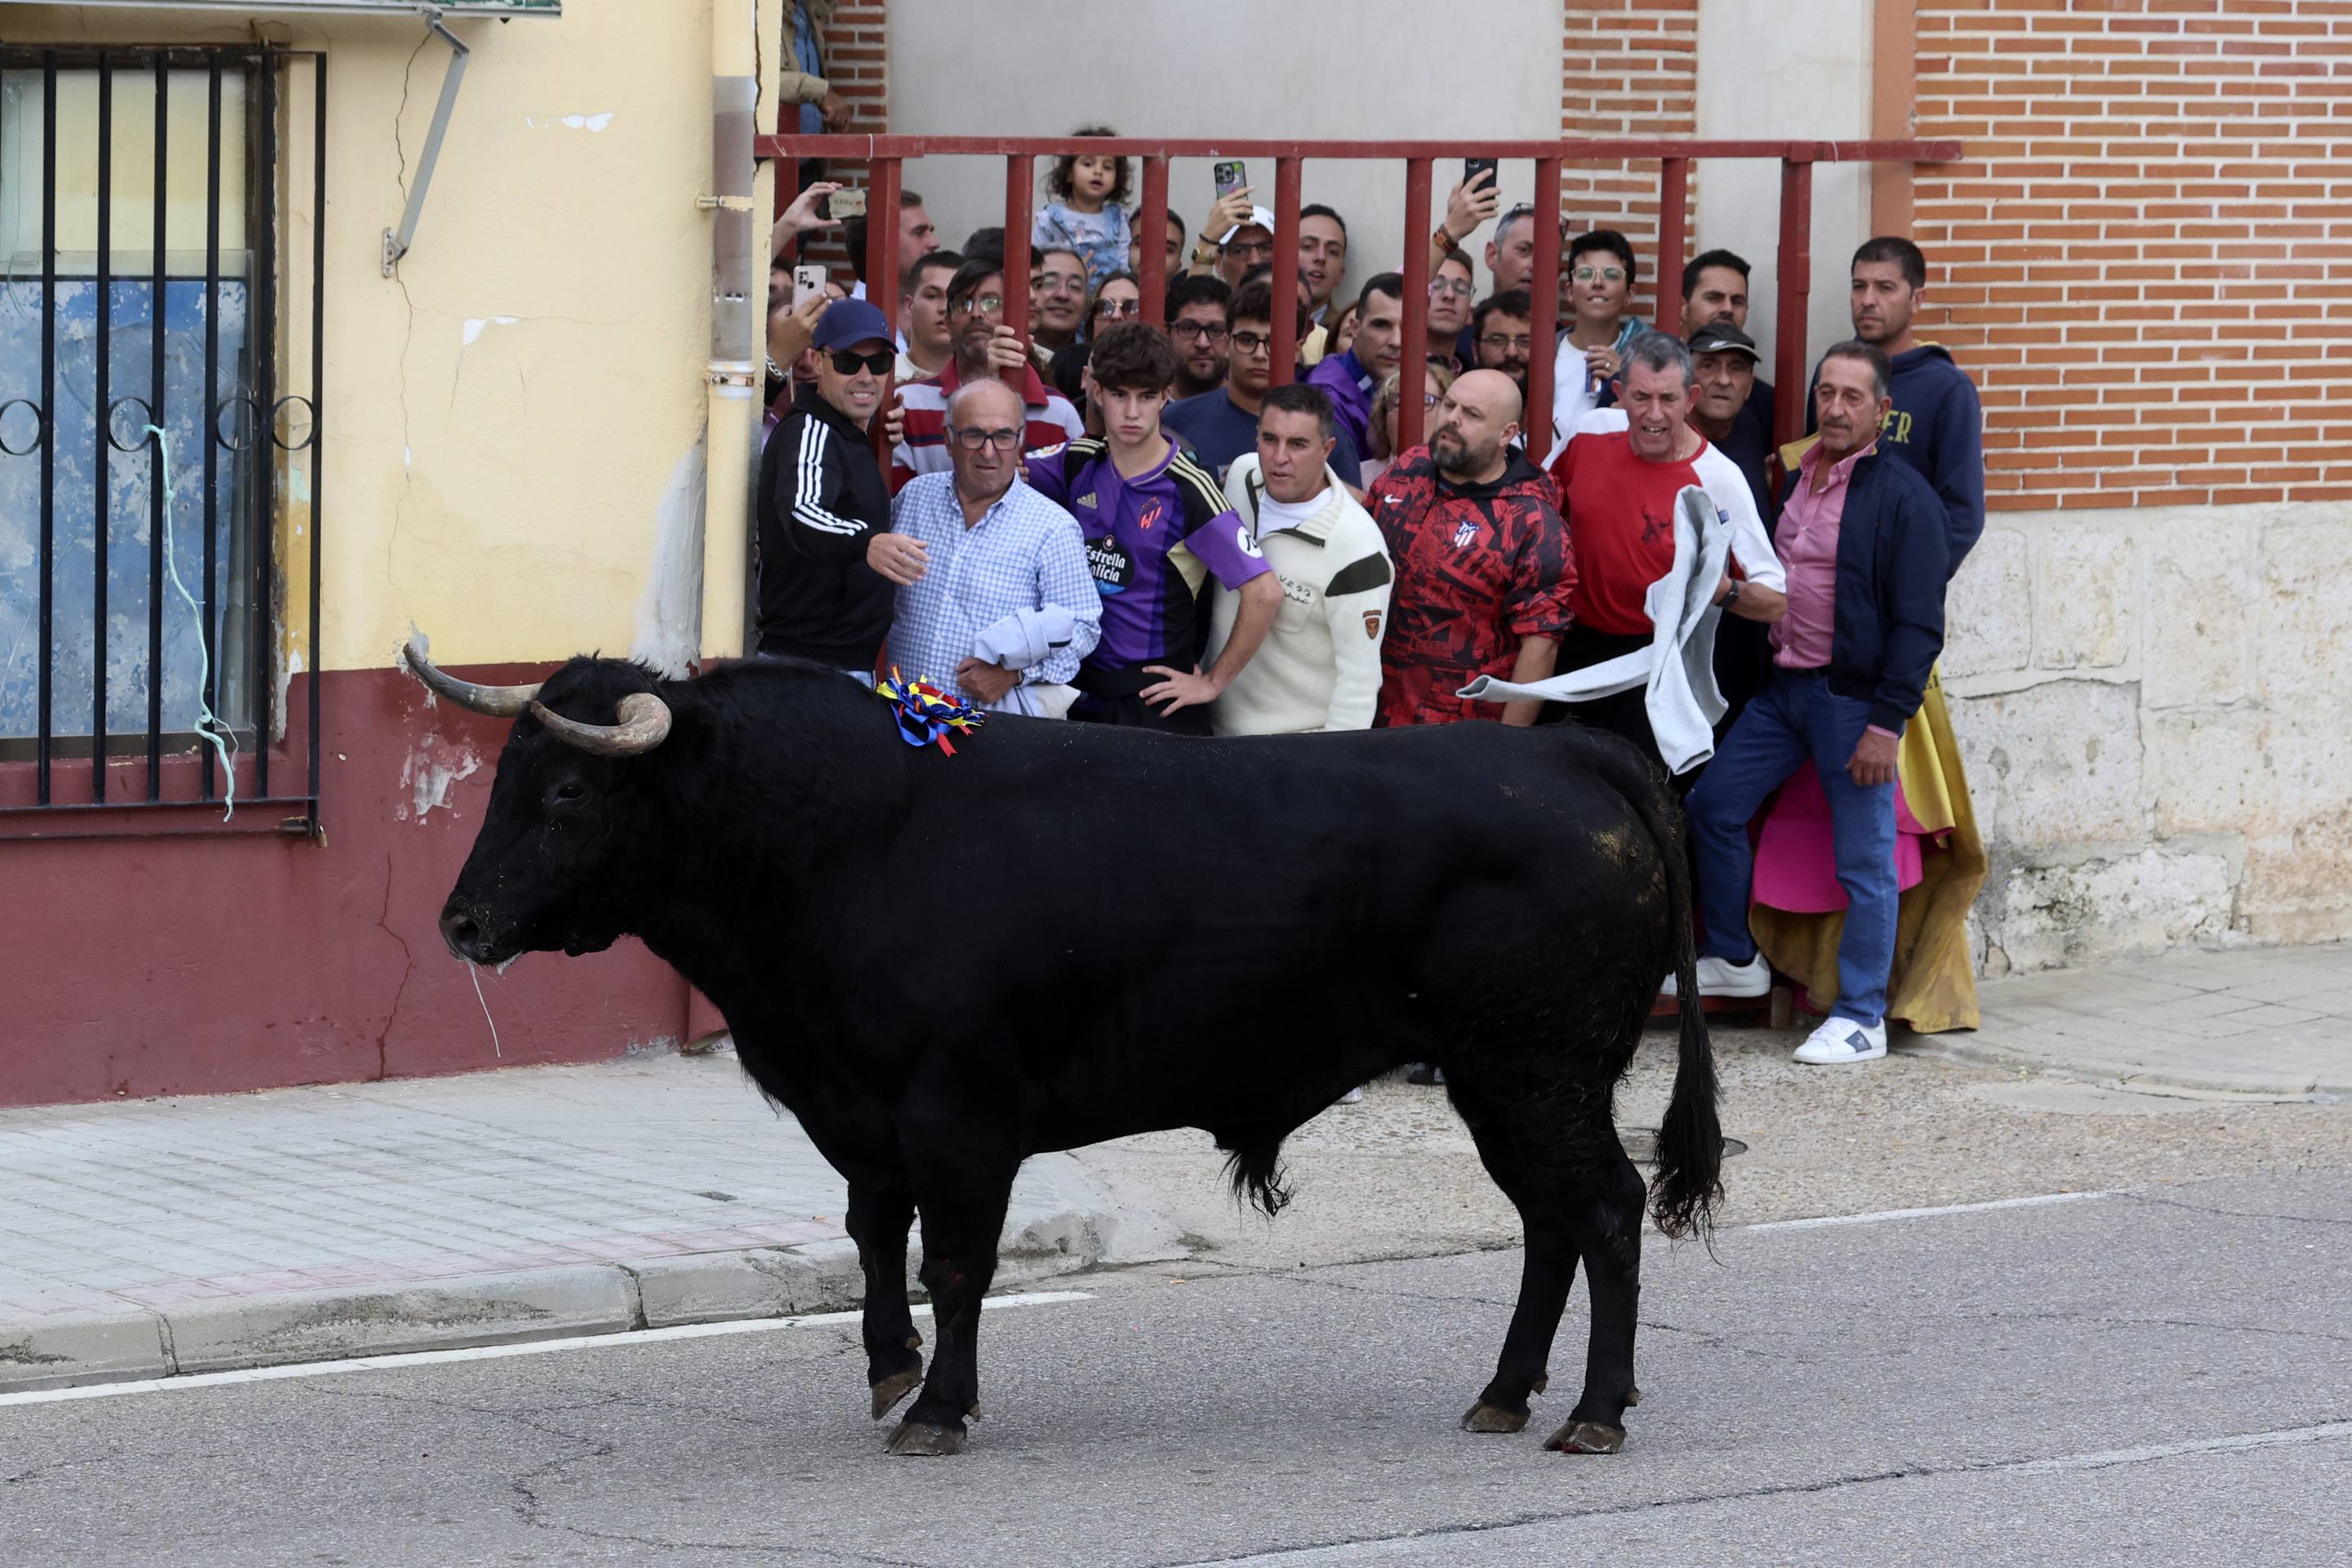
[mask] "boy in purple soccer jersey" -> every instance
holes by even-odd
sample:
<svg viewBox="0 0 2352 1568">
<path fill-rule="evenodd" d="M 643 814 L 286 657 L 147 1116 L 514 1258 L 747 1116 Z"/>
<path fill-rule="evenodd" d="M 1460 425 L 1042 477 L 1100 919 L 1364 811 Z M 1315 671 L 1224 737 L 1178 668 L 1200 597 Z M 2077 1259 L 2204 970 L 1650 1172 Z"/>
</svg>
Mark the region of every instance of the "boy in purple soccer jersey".
<svg viewBox="0 0 2352 1568">
<path fill-rule="evenodd" d="M 1082 694 L 1070 717 L 1084 721 L 1151 727 L 1202 736 L 1211 732 L 1206 710 L 1258 651 L 1282 603 L 1283 592 L 1245 522 L 1229 509 L 1214 477 L 1160 432 L 1160 417 L 1179 369 L 1174 350 L 1155 328 L 1126 322 L 1104 331 L 1095 342 L 1087 374 L 1088 396 L 1103 415 L 1106 437 L 1080 439 L 1030 453 L 1025 470 L 1030 483 L 1076 517 L 1102 605 L 1101 639 L 1074 682 Z M 1203 674 L 1198 663 L 1207 631 L 1206 585 L 1211 575 L 1241 595 L 1236 623 L 1213 666 Z"/>
</svg>

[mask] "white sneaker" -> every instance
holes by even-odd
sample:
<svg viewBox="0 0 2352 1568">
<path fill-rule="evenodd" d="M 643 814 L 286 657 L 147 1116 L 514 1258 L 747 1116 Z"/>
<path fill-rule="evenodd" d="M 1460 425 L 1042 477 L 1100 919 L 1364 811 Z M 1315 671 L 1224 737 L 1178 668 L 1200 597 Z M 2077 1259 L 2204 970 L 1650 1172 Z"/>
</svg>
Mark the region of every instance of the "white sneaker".
<svg viewBox="0 0 2352 1568">
<path fill-rule="evenodd" d="M 1826 1019 L 1793 1053 L 1793 1060 L 1805 1065 L 1832 1065 L 1861 1062 L 1881 1058 L 1887 1055 L 1887 1031 L 1884 1022 L 1867 1026 L 1853 1019 L 1832 1016 Z"/>
<path fill-rule="evenodd" d="M 1362 1088 L 1359 1086 L 1349 1089 L 1337 1102 L 1343 1105 L 1359 1103 L 1364 1099 Z"/>
<path fill-rule="evenodd" d="M 1701 955 L 1696 959 L 1696 973 L 1701 996 L 1717 996 L 1748 998 L 1768 995 L 1771 988 L 1771 968 L 1760 952 L 1744 964 L 1716 956 Z M 1669 973 L 1661 989 L 1661 994 L 1669 998 L 1679 996 L 1676 977 Z"/>
</svg>

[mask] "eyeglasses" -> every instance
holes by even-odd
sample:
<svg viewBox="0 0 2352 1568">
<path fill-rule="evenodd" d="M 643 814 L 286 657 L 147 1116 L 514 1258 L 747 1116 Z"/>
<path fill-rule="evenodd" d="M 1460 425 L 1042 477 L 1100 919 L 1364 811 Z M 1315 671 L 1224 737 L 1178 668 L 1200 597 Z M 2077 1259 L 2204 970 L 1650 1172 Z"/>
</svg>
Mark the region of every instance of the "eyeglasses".
<svg viewBox="0 0 2352 1568">
<path fill-rule="evenodd" d="M 1615 267 L 1596 268 L 1589 265 L 1576 268 L 1571 276 L 1579 282 L 1589 282 L 1598 279 L 1612 283 L 1624 281 L 1626 274 L 1622 268 Z"/>
<path fill-rule="evenodd" d="M 1246 354 L 1254 354 L 1271 346 L 1271 336 L 1247 331 L 1235 331 L 1229 334 L 1232 345 Z"/>
<path fill-rule="evenodd" d="M 1472 283 L 1465 279 L 1434 279 L 1429 285 L 1429 292 L 1433 296 L 1440 294 L 1448 294 L 1464 299 L 1471 298 L 1475 293 Z"/>
<path fill-rule="evenodd" d="M 1172 338 L 1215 341 L 1227 339 L 1229 330 L 1222 324 L 1179 321 L 1171 324 L 1170 331 Z"/>
<path fill-rule="evenodd" d="M 1477 341 L 1481 346 L 1498 352 L 1516 351 L 1523 354 L 1531 353 L 1533 341 L 1531 334 L 1513 336 L 1498 333 L 1482 335 Z"/>
<path fill-rule="evenodd" d="M 946 433 L 958 446 L 967 451 L 977 452 L 987 447 L 1002 451 L 1011 450 L 1017 447 L 1023 433 L 1020 429 L 1003 427 L 989 429 L 965 428 L 948 426 Z"/>
<path fill-rule="evenodd" d="M 831 352 L 830 362 L 835 373 L 845 376 L 855 374 L 862 368 L 877 375 L 888 374 L 895 363 L 895 350 L 886 349 L 863 355 L 849 350 L 838 350 Z"/>
<path fill-rule="evenodd" d="M 1275 246 L 1271 239 L 1258 240 L 1236 239 L 1222 247 L 1225 254 L 1242 257 L 1271 258 Z"/>
<path fill-rule="evenodd" d="M 1438 405 L 1443 400 L 1443 394 L 1425 392 L 1423 398 L 1424 409 L 1433 408 Z"/>
<path fill-rule="evenodd" d="M 1141 311 L 1139 300 L 1106 299 L 1097 300 L 1094 313 L 1098 318 L 1139 318 Z"/>
<path fill-rule="evenodd" d="M 969 296 L 961 300 L 951 301 L 949 308 L 950 314 L 964 315 L 978 312 L 992 315 L 1002 312 L 1005 300 L 1001 293 L 977 296 Z"/>
</svg>

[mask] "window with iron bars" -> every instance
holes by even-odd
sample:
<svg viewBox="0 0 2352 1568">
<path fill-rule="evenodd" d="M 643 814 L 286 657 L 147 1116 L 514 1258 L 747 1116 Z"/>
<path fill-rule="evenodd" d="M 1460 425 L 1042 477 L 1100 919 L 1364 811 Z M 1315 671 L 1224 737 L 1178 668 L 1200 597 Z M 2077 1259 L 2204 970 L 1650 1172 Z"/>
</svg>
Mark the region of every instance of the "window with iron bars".
<svg viewBox="0 0 2352 1568">
<path fill-rule="evenodd" d="M 325 66 L 320 55 L 269 49 L 0 48 L 0 775 L 32 765 L 32 786 L 0 789 L 0 810 L 114 809 L 219 802 L 305 802 L 317 820 L 317 693 L 310 685 L 307 774 L 270 776 L 271 750 L 294 732 L 280 707 L 292 650 L 289 603 L 309 613 L 307 651 L 317 647 L 320 268 L 324 187 Z M 231 752 L 226 766 L 200 733 L 208 710 Z M 289 205 L 312 243 L 289 244 Z"/>
</svg>

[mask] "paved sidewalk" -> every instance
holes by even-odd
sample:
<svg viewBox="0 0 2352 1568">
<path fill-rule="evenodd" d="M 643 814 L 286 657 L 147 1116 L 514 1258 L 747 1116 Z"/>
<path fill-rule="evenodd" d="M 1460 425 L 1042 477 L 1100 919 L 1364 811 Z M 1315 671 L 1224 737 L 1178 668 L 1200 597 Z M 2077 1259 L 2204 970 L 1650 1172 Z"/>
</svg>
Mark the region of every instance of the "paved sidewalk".
<svg viewBox="0 0 2352 1568">
<path fill-rule="evenodd" d="M 789 1117 L 774 1113 L 727 1054 L 213 1097 L 0 1111 L 0 1390 L 845 1308 L 863 1295 L 853 1248 L 843 1228 L 844 1186 Z M 1072 1158 L 1033 1159 L 1017 1184 L 1005 1234 L 1006 1283 L 1111 1261 L 1177 1255 L 1172 1230 L 1119 1206 Z"/>
<path fill-rule="evenodd" d="M 2222 952 L 2184 952 L 2094 969 L 2049 973 L 1987 983 L 1980 987 L 1981 1027 L 1975 1032 L 1906 1038 L 1905 1048 L 1922 1054 L 2036 1071 L 2110 1086 L 2232 1095 L 2352 1098 L 2352 945 L 2333 945 Z"/>
<path fill-rule="evenodd" d="M 0 1110 L 0 1391 L 846 1308 L 862 1295 L 839 1183 L 791 1119 L 771 1110 L 727 1054 L 193 1099 Z M 2163 1094 L 2352 1100 L 2352 947 L 2184 953 L 2108 967 L 1987 984 L 1979 1032 L 1903 1040 L 1901 1050 Z M 1001 1280 L 1184 1255 L 1174 1216 L 1198 1230 L 1232 1208 L 1202 1138 L 1170 1133 L 1029 1163 L 1014 1193 Z M 1517 1234 L 1449 1110 L 1433 1096 L 1375 1092 L 1370 1107 L 1302 1134 L 1298 1148 L 1378 1195 L 1266 1238 L 1246 1225 L 1219 1247 L 1230 1263 L 1314 1244 L 1357 1255 L 1368 1207 L 1384 1237 L 1427 1233 L 1454 1251 Z M 1803 1068 L 1793 1080 L 1748 1082 L 1745 1130 L 1775 1103 L 1817 1104 L 1821 1080 Z M 1655 1056 L 1648 1090 L 1662 1103 L 1671 1058 Z"/>
</svg>

